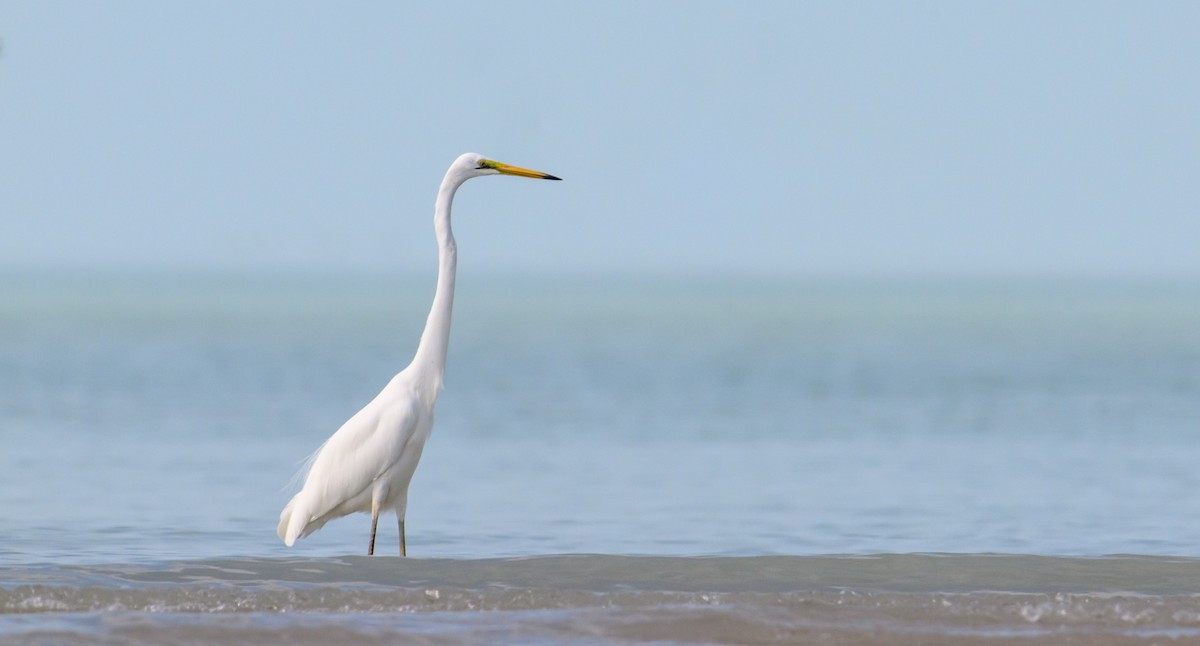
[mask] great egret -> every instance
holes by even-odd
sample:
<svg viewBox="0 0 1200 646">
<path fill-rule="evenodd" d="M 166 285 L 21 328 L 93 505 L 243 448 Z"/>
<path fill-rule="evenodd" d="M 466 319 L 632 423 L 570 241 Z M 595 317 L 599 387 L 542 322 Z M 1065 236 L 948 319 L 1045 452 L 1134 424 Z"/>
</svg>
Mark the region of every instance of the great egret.
<svg viewBox="0 0 1200 646">
<path fill-rule="evenodd" d="M 449 338 L 455 281 L 457 250 L 451 227 L 451 205 L 457 189 L 469 178 L 499 174 L 555 180 L 559 177 L 493 161 L 473 152 L 460 155 L 450 166 L 440 186 L 435 205 L 434 226 L 439 249 L 439 269 L 433 302 L 412 363 L 396 375 L 373 400 L 341 426 L 310 458 L 302 490 L 294 496 L 281 512 L 277 533 L 287 546 L 321 528 L 327 521 L 356 512 L 371 512 L 371 531 L 368 554 L 373 554 L 379 514 L 390 509 L 397 513 L 401 556 L 406 556 L 405 521 L 408 488 L 433 425 L 435 404 L 442 387 Z"/>
</svg>

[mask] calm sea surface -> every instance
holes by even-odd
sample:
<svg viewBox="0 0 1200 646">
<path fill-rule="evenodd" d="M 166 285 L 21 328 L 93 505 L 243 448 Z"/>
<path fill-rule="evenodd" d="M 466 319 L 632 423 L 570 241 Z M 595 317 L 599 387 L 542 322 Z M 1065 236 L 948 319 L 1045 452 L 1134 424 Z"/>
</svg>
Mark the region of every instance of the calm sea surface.
<svg viewBox="0 0 1200 646">
<path fill-rule="evenodd" d="M 763 284 L 708 280 L 633 281 L 498 279 L 465 274 L 460 280 L 446 381 L 434 432 L 411 487 L 407 527 L 410 560 L 365 559 L 369 517 L 342 518 L 287 550 L 273 532 L 292 477 L 307 455 L 409 362 L 427 312 L 434 279 L 0 277 L 0 640 L 155 642 L 393 641 L 401 636 L 433 643 L 802 642 L 810 630 L 862 644 L 871 627 L 918 643 L 1104 637 L 1115 642 L 1200 637 L 1200 426 L 1200 286 L 1156 284 L 850 283 Z M 380 552 L 397 552 L 394 519 L 381 522 Z M 1167 582 L 1170 571 L 1198 574 Z"/>
</svg>

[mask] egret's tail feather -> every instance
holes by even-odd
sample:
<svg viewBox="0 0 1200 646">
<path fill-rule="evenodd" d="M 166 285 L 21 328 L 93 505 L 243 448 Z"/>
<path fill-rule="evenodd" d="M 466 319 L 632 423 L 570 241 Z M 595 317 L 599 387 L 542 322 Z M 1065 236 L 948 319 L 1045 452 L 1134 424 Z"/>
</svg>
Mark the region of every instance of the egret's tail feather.
<svg viewBox="0 0 1200 646">
<path fill-rule="evenodd" d="M 324 524 L 325 520 L 308 519 L 308 504 L 300 504 L 304 491 L 302 486 L 300 491 L 290 500 L 280 514 L 280 521 L 277 527 L 277 534 L 288 547 L 294 546 L 295 541 L 308 535 L 317 530 Z M 308 457 L 292 478 L 289 487 L 294 486 L 298 483 L 305 483 L 315 461 L 327 444 L 327 440 L 321 446 Z M 298 506 L 303 507 L 303 513 L 296 513 Z"/>
<path fill-rule="evenodd" d="M 294 514 L 298 496 L 292 499 L 285 507 L 280 514 L 280 519 L 277 529 L 277 535 L 282 539 L 286 546 L 291 547 L 300 536 L 304 529 L 305 524 L 304 519 L 305 514 Z"/>
<path fill-rule="evenodd" d="M 280 515 L 280 521 L 277 527 L 277 534 L 289 548 L 293 546 L 296 541 L 309 535 L 318 530 L 335 515 L 327 514 L 317 517 L 312 517 L 310 511 L 311 507 L 308 501 L 302 498 L 303 491 L 289 502 Z"/>
</svg>

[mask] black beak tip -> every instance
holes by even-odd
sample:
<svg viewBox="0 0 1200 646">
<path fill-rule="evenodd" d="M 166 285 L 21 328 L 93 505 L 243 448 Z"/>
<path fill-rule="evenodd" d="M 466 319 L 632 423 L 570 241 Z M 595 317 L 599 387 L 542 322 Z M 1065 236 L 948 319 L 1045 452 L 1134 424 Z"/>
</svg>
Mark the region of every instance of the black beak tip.
<svg viewBox="0 0 1200 646">
<path fill-rule="evenodd" d="M 561 178 L 551 175 L 547 175 L 542 179 L 554 180 L 561 181 Z"/>
</svg>

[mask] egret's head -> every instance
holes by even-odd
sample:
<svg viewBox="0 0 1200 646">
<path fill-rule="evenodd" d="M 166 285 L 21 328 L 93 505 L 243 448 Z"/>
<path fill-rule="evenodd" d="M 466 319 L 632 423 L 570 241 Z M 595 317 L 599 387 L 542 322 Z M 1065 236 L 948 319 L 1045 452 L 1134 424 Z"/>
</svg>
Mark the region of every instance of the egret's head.
<svg viewBox="0 0 1200 646">
<path fill-rule="evenodd" d="M 550 174 L 514 166 L 488 159 L 476 153 L 465 153 L 458 158 L 451 167 L 450 172 L 459 175 L 463 180 L 478 176 L 500 174 L 542 179 L 557 180 L 561 179 Z"/>
</svg>

